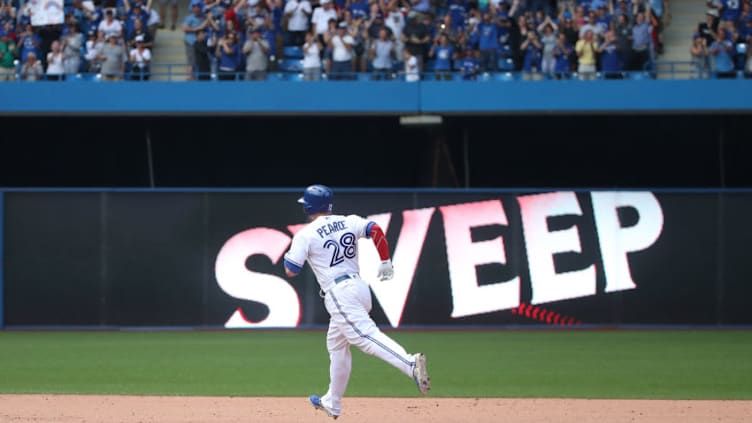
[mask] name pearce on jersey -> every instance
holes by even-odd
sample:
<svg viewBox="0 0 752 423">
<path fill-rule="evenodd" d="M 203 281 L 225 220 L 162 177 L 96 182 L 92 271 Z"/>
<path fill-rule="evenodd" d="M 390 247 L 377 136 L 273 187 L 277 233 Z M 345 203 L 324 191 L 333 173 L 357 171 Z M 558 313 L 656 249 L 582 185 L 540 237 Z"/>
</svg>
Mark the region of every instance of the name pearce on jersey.
<svg viewBox="0 0 752 423">
<path fill-rule="evenodd" d="M 347 229 L 344 221 L 334 221 L 336 222 L 329 223 L 325 225 L 320 226 L 316 231 L 318 235 L 322 238 L 336 232 Z"/>
</svg>

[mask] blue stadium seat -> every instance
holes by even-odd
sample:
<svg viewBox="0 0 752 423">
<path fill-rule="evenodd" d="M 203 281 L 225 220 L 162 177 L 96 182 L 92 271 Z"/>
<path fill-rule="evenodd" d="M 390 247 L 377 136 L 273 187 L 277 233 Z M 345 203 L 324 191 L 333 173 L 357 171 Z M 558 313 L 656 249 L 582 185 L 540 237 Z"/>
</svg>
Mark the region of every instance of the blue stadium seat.
<svg viewBox="0 0 752 423">
<path fill-rule="evenodd" d="M 461 60 L 457 60 L 453 62 L 453 70 L 458 71 L 462 69 L 462 62 Z"/>
<path fill-rule="evenodd" d="M 286 74 L 278 72 L 269 72 L 271 73 L 267 73 L 267 80 L 270 81 L 282 81 L 286 80 Z"/>
<path fill-rule="evenodd" d="M 360 81 L 368 81 L 372 80 L 372 74 L 367 72 L 359 72 L 355 75 L 357 75 L 357 80 Z"/>
<path fill-rule="evenodd" d="M 286 72 L 302 72 L 303 68 L 303 63 L 301 59 L 283 59 L 279 65 L 281 71 Z"/>
<path fill-rule="evenodd" d="M 503 59 L 505 58 L 499 58 L 497 64 L 499 72 L 500 71 L 513 71 L 514 69 L 514 63 L 513 59 L 509 58 Z"/>
<path fill-rule="evenodd" d="M 304 57 L 304 53 L 301 47 L 297 46 L 285 46 L 283 50 L 283 57 L 286 59 L 301 59 Z"/>
<path fill-rule="evenodd" d="M 425 65 L 424 67 L 424 71 L 429 72 L 430 72 L 434 71 L 436 62 L 434 61 L 436 60 L 428 60 Z"/>
<path fill-rule="evenodd" d="M 628 72 L 627 75 L 628 78 L 634 80 L 640 80 L 651 79 L 650 74 L 649 72 L 645 71 L 640 71 L 636 72 Z"/>
</svg>

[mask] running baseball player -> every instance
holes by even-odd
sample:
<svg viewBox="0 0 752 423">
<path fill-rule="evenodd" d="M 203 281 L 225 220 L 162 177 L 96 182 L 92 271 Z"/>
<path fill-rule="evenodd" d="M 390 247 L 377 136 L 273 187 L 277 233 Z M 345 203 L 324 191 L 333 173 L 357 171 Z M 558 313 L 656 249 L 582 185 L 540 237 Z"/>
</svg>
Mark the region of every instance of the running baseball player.
<svg viewBox="0 0 752 423">
<path fill-rule="evenodd" d="M 372 305 L 370 288 L 359 274 L 357 240 L 364 237 L 372 239 L 381 260 L 377 276 L 382 281 L 392 279 L 393 271 L 388 245 L 382 230 L 376 223 L 355 215 L 341 216 L 332 213 L 333 191 L 324 185 L 313 185 L 306 188 L 303 195 L 299 200 L 310 223 L 294 236 L 290 250 L 284 255 L 284 264 L 287 275 L 292 278 L 300 272 L 305 262 L 309 263 L 320 286 L 320 293 L 330 317 L 327 338 L 327 347 L 330 357 L 330 382 L 328 391 L 321 397 L 312 394 L 309 399 L 315 409 L 322 410 L 335 419 L 341 414 L 341 401 L 347 387 L 351 371 L 351 358 L 350 345 L 354 345 L 367 354 L 373 355 L 392 365 L 414 380 L 421 394 L 427 394 L 430 388 L 430 380 L 427 372 L 425 355 L 421 353 L 408 354 L 402 346 L 380 331 L 369 315 Z"/>
</svg>

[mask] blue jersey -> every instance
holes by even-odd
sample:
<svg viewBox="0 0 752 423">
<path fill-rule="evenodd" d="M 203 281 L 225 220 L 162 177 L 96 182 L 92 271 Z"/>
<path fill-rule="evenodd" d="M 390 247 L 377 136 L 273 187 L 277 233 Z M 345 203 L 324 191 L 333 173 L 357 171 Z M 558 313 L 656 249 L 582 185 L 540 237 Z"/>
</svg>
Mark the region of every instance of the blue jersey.
<svg viewBox="0 0 752 423">
<path fill-rule="evenodd" d="M 467 57 L 462 60 L 461 67 L 463 74 L 463 79 L 467 80 L 474 79 L 479 66 L 477 59 L 473 57 Z"/>
<path fill-rule="evenodd" d="M 452 64 L 453 48 L 449 45 L 444 47 L 439 45 L 435 47 L 434 51 L 435 57 L 435 70 L 448 71 L 452 69 Z"/>
<path fill-rule="evenodd" d="M 542 56 L 542 49 L 537 47 L 531 42 L 528 44 L 524 54 L 523 67 L 523 71 L 530 72 L 534 68 L 540 71 L 540 64 Z"/>
<path fill-rule="evenodd" d="M 490 49 L 494 49 L 494 50 L 498 48 L 498 28 L 496 24 L 492 23 L 486 23 L 482 22 L 478 24 L 478 29 L 479 39 L 478 41 L 480 50 Z"/>
<path fill-rule="evenodd" d="M 369 6 L 368 2 L 363 0 L 357 1 L 352 1 L 349 6 L 348 10 L 350 11 L 352 18 L 360 18 L 367 19 L 369 16 Z"/>
<path fill-rule="evenodd" d="M 448 8 L 451 21 L 450 28 L 455 29 L 464 28 L 467 15 L 468 4 L 466 0 L 450 0 Z"/>
<path fill-rule="evenodd" d="M 735 22 L 739 20 L 741 13 L 741 0 L 721 0 L 722 9 L 721 20 L 729 21 L 733 21 Z"/>
<path fill-rule="evenodd" d="M 615 44 L 612 43 L 606 46 L 601 56 L 601 70 L 605 72 L 618 72 L 622 70 L 622 63 L 621 58 L 617 51 Z"/>
<path fill-rule="evenodd" d="M 566 73 L 570 72 L 570 62 L 569 57 L 573 50 L 570 45 L 565 45 L 563 48 L 557 45 L 553 49 L 553 55 L 555 59 L 555 63 L 554 70 L 557 73 Z"/>
</svg>

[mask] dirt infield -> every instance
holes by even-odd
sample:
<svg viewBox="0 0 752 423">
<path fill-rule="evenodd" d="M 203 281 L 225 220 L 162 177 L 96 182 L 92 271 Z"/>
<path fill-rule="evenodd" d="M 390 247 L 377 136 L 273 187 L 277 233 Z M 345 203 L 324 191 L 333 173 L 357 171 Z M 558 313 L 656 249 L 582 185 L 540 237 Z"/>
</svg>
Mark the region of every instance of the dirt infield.
<svg viewBox="0 0 752 423">
<path fill-rule="evenodd" d="M 568 423 L 637 422 L 680 423 L 749 422 L 752 417 L 752 401 L 702 401 L 561 399 L 429 398 L 347 398 L 339 422 L 375 423 L 380 422 L 460 422 L 465 423 L 498 422 L 530 423 L 535 422 Z M 256 423 L 279 422 L 332 422 L 323 412 L 314 410 L 305 398 L 245 397 L 165 397 L 70 395 L 0 395 L 0 422 L 6 423 L 63 423 L 67 422 L 90 423 L 168 423 L 251 422 Z"/>
</svg>

